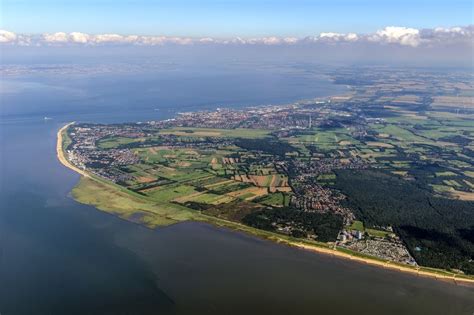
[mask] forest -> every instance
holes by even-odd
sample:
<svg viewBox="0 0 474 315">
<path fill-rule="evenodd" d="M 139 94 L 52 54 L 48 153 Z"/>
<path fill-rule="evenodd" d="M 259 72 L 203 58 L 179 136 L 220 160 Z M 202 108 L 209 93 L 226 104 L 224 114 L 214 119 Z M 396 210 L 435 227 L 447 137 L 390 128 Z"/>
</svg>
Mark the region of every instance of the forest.
<svg viewBox="0 0 474 315">
<path fill-rule="evenodd" d="M 308 235 L 315 234 L 318 241 L 327 242 L 336 240 L 337 236 L 343 225 L 343 218 L 337 214 L 329 213 L 305 212 L 300 210 L 287 207 L 279 208 L 266 209 L 259 211 L 253 212 L 244 217 L 242 221 L 248 225 L 260 229 L 278 232 L 277 227 L 289 227 L 289 232 L 291 236 L 298 237 L 307 237 Z"/>
<path fill-rule="evenodd" d="M 449 269 L 458 269 L 470 274 L 474 274 L 474 231 L 474 202 L 451 199 L 436 196 L 420 182 L 411 182 L 381 171 L 366 170 L 364 171 L 341 170 L 336 171 L 337 177 L 335 187 L 348 197 L 345 204 L 352 208 L 357 218 L 364 222 L 368 226 L 376 227 L 387 226 L 392 226 L 402 239 L 419 264 L 433 267 Z"/>
</svg>

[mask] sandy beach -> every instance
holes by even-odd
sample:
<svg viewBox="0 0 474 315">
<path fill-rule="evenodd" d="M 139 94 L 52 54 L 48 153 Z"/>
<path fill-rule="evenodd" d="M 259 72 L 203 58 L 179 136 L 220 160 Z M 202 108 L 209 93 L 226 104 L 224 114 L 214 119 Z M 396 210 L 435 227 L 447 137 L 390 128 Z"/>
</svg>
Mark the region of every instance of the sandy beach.
<svg viewBox="0 0 474 315">
<path fill-rule="evenodd" d="M 299 243 L 295 242 L 289 242 L 290 245 L 307 250 L 325 254 L 333 256 L 338 258 L 349 259 L 357 262 L 364 263 L 375 266 L 396 271 L 408 273 L 419 276 L 434 278 L 439 280 L 448 281 L 453 281 L 454 283 L 474 285 L 474 279 L 470 278 L 459 278 L 457 274 L 447 275 L 440 274 L 433 272 L 423 270 L 419 267 L 412 267 L 406 266 L 406 267 L 393 263 L 389 261 L 382 261 L 375 259 L 366 258 L 362 257 L 339 251 L 336 249 L 323 248 Z"/>
<path fill-rule="evenodd" d="M 65 166 L 85 177 L 90 177 L 90 175 L 85 171 L 78 168 L 70 163 L 67 159 L 64 154 L 63 147 L 63 140 L 62 133 L 71 125 L 75 122 L 71 122 L 60 128 L 57 134 L 57 144 L 56 148 L 58 160 Z"/>
</svg>

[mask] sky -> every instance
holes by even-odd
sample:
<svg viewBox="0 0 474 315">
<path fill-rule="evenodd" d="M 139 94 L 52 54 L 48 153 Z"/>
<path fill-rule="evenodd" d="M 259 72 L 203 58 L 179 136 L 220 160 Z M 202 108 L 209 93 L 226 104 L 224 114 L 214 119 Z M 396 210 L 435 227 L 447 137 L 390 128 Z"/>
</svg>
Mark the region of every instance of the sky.
<svg viewBox="0 0 474 315">
<path fill-rule="evenodd" d="M 419 29 L 427 28 L 463 26 L 473 24 L 473 5 L 471 0 L 329 0 L 157 0 L 0 0 L 1 10 L 0 29 L 16 33 L 30 34 L 34 33 L 79 32 L 93 34 L 113 33 L 120 34 L 181 36 L 200 37 L 210 36 L 219 38 L 234 37 L 294 36 L 299 37 L 310 36 L 324 32 L 351 33 L 370 33 L 388 26 L 400 26 Z"/>
<path fill-rule="evenodd" d="M 112 54 L 126 56 L 144 54 L 159 55 L 168 58 L 180 55 L 196 60 L 203 58 L 214 60 L 224 57 L 228 60 L 240 60 L 244 57 L 263 61 L 272 58 L 287 62 L 291 61 L 346 62 L 362 62 L 426 64 L 437 66 L 463 66 L 474 67 L 474 4 L 469 0 L 247 0 L 0 0 L 0 59 L 4 62 L 17 62 L 20 57 L 29 62 L 43 56 L 63 55 L 74 61 L 84 60 L 86 55 L 97 56 L 103 62 Z"/>
</svg>

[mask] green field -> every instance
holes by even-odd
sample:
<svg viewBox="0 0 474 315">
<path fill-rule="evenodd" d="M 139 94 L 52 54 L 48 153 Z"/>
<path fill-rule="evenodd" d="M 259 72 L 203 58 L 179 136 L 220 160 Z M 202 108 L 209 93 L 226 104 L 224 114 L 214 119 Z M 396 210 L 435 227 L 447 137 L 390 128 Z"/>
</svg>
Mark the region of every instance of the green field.
<svg viewBox="0 0 474 315">
<path fill-rule="evenodd" d="M 356 220 L 354 221 L 353 221 L 352 225 L 347 228 L 350 230 L 354 230 L 368 233 L 371 236 L 382 238 L 384 238 L 392 234 L 394 233 L 392 233 L 387 231 L 374 229 L 372 228 L 366 228 L 363 223 L 364 222 Z"/>
<path fill-rule="evenodd" d="M 179 205 L 166 202 L 168 198 L 163 198 L 164 200 L 158 203 L 154 200 L 138 195 L 131 194 L 109 184 L 103 183 L 97 180 L 82 177 L 77 186 L 73 189 L 72 194 L 75 199 L 80 202 L 86 204 L 93 205 L 99 209 L 119 216 L 122 218 L 142 223 L 150 227 L 169 225 L 182 221 L 199 219 L 199 214 Z"/>
<path fill-rule="evenodd" d="M 62 132 L 62 140 L 63 140 L 62 144 L 62 148 L 65 149 L 72 143 L 72 139 L 70 137 L 67 129 Z"/>
<path fill-rule="evenodd" d="M 290 205 L 289 204 L 289 198 L 287 194 L 285 193 L 278 192 L 276 193 L 271 193 L 265 196 L 258 199 L 258 203 L 259 202 L 266 205 L 281 207 Z"/>
<path fill-rule="evenodd" d="M 142 138 L 142 139 L 131 138 L 121 137 L 111 137 L 109 138 L 104 138 L 98 141 L 98 147 L 102 149 L 108 149 L 115 148 L 121 145 L 128 144 L 136 142 L 140 142 L 146 139 Z"/>
<path fill-rule="evenodd" d="M 354 221 L 353 221 L 352 225 L 347 228 L 350 230 L 354 230 L 364 232 L 365 230 L 364 225 L 362 221 L 358 221 L 356 220 Z"/>
<path fill-rule="evenodd" d="M 367 228 L 364 230 L 371 236 L 382 238 L 388 237 L 389 236 L 393 234 L 393 233 L 387 231 L 381 230 L 379 230 Z"/>
<path fill-rule="evenodd" d="M 178 184 L 173 184 L 169 185 L 161 186 L 154 190 L 146 192 L 147 196 L 158 202 L 168 202 L 173 200 L 176 198 L 186 195 L 192 194 L 197 192 L 193 186 L 184 185 Z"/>
<path fill-rule="evenodd" d="M 251 139 L 262 138 L 268 135 L 270 131 L 261 129 L 248 129 L 244 128 L 228 129 L 201 128 L 180 127 L 173 128 L 165 129 L 159 131 L 160 134 L 172 134 L 177 136 L 186 137 L 218 137 L 241 138 L 247 138 Z"/>
</svg>

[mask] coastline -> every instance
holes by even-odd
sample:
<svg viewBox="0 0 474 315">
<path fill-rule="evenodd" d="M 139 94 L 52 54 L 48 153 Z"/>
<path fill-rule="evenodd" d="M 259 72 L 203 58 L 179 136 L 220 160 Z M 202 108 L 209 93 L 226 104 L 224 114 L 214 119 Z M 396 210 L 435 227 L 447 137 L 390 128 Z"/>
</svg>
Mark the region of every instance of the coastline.
<svg viewBox="0 0 474 315">
<path fill-rule="evenodd" d="M 63 146 L 63 141 L 64 141 L 62 133 L 70 126 L 76 122 L 70 122 L 58 130 L 57 135 L 57 142 L 56 146 L 57 156 L 58 160 L 66 167 L 76 172 L 85 177 L 86 177 L 90 178 L 91 176 L 85 171 L 78 168 L 70 163 L 67 159 L 64 153 Z"/>
<path fill-rule="evenodd" d="M 374 257 L 370 257 L 345 249 L 335 247 L 330 249 L 325 243 L 317 244 L 316 242 L 312 243 L 290 239 L 272 232 L 260 230 L 237 223 L 217 218 L 204 219 L 208 216 L 203 216 L 203 220 L 197 219 L 195 221 L 201 221 L 249 234 L 282 244 L 301 249 L 331 256 L 342 259 L 348 259 L 359 263 L 363 263 L 381 268 L 410 274 L 416 276 L 426 277 L 438 280 L 447 281 L 462 285 L 474 285 L 474 277 L 467 275 L 458 274 L 445 270 L 426 267 L 416 267 L 406 266 Z M 58 160 L 66 167 L 87 178 L 98 181 L 86 171 L 80 169 L 69 162 L 64 154 L 63 141 L 63 133 L 71 125 L 75 122 L 70 122 L 58 130 L 57 135 L 57 143 L 56 148 Z"/>
</svg>

